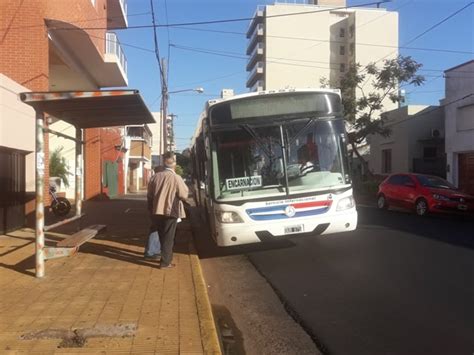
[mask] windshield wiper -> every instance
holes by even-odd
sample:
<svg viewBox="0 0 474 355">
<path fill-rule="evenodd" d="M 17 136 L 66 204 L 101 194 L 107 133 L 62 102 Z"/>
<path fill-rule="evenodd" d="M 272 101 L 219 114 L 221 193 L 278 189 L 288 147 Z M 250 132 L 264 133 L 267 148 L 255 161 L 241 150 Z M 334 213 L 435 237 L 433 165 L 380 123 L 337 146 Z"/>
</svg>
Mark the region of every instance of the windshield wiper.
<svg viewBox="0 0 474 355">
<path fill-rule="evenodd" d="M 261 138 L 257 135 L 253 128 L 248 125 L 249 124 L 243 124 L 238 126 L 240 127 L 246 131 L 255 141 L 258 145 L 271 160 L 274 156 L 274 154 L 272 150 L 267 148 L 265 144 Z"/>
<path fill-rule="evenodd" d="M 304 125 L 302 129 L 301 129 L 295 134 L 290 138 L 288 140 L 288 146 L 289 146 L 294 143 L 299 136 L 306 130 L 311 126 L 312 126 L 315 121 L 316 123 L 316 118 L 310 118 L 306 124 Z"/>
</svg>

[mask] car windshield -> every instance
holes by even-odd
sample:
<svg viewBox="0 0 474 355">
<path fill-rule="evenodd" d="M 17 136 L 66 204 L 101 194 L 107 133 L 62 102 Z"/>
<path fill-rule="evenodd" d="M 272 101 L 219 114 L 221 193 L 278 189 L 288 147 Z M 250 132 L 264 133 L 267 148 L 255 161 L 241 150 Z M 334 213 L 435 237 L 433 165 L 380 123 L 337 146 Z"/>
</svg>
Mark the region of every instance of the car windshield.
<svg viewBox="0 0 474 355">
<path fill-rule="evenodd" d="M 421 185 L 427 187 L 431 188 L 444 189 L 456 189 L 456 187 L 447 181 L 441 178 L 433 176 L 417 175 L 416 177 Z"/>
<path fill-rule="evenodd" d="M 253 126 L 243 124 L 230 130 L 226 130 L 214 132 L 212 143 L 214 196 L 219 200 L 267 196 L 285 195 L 287 190 L 286 179 L 288 179 L 288 191 L 290 195 L 305 192 L 336 188 L 349 183 L 344 137 L 344 126 L 342 120 L 322 120 L 305 118 L 294 122 L 283 122 L 279 125 Z M 286 161 L 286 175 L 284 169 L 284 157 Z M 285 144 L 282 144 L 282 134 Z M 285 149 L 286 156 L 282 157 Z"/>
</svg>

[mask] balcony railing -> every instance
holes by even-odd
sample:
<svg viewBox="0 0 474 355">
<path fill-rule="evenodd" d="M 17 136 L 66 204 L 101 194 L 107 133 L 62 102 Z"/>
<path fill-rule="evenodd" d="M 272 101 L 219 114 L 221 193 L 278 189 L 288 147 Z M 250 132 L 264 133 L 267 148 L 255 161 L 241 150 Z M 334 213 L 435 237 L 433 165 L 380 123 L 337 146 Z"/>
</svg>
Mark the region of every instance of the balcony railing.
<svg viewBox="0 0 474 355">
<path fill-rule="evenodd" d="M 263 24 L 259 24 L 255 29 L 249 41 L 249 42 L 246 53 L 248 55 L 252 52 L 255 47 L 256 43 L 260 43 L 259 42 L 261 38 L 264 34 L 264 26 Z"/>
<path fill-rule="evenodd" d="M 263 21 L 265 6 L 259 5 L 249 25 L 246 36 L 249 38 L 253 32 L 255 28 L 255 26 Z"/>
<path fill-rule="evenodd" d="M 260 56 L 261 57 L 264 53 L 264 44 L 263 42 L 259 42 L 250 55 L 248 60 L 246 69 L 247 69 L 248 72 L 253 66 Z"/>
<path fill-rule="evenodd" d="M 263 75 L 264 71 L 264 63 L 262 62 L 257 62 L 255 66 L 252 70 L 248 75 L 246 86 L 247 87 L 249 88 L 252 87 L 256 80 L 257 80 Z"/>
<path fill-rule="evenodd" d="M 124 72 L 126 76 L 127 74 L 127 60 L 123 50 L 118 39 L 117 35 L 113 32 L 107 32 L 106 35 L 106 53 L 111 54 L 113 54 L 118 58 Z"/>
</svg>

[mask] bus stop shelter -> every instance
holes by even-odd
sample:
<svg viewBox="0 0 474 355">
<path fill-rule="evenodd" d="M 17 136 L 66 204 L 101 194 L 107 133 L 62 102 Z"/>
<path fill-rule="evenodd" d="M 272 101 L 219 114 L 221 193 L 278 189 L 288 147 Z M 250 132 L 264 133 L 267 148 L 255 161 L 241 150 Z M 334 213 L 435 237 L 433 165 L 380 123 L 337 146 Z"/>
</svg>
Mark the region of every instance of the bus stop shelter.
<svg viewBox="0 0 474 355">
<path fill-rule="evenodd" d="M 82 137 L 83 129 L 155 123 L 154 119 L 137 90 L 110 90 L 106 91 L 43 92 L 26 92 L 19 95 L 21 101 L 33 107 L 36 114 L 36 153 L 35 157 L 36 181 L 36 210 L 35 243 L 36 277 L 42 278 L 45 274 L 45 260 L 70 255 L 76 252 L 80 245 L 95 235 L 102 226 L 93 226 L 77 233 L 51 247 L 46 247 L 44 233 L 49 230 L 82 217 L 81 208 L 82 184 L 82 151 L 84 143 Z M 76 157 L 75 174 L 75 216 L 45 227 L 43 195 L 45 166 L 44 133 L 51 133 L 76 142 L 75 153 Z M 57 119 L 67 122 L 74 126 L 76 131 L 75 138 L 56 132 L 45 127 L 44 122 L 46 114 Z"/>
</svg>

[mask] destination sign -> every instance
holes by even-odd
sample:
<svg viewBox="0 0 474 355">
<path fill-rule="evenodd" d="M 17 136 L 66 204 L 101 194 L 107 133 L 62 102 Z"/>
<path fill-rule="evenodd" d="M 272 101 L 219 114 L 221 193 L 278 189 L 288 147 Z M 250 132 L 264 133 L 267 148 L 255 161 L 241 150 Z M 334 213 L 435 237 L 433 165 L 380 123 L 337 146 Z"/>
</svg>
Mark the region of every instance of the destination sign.
<svg viewBox="0 0 474 355">
<path fill-rule="evenodd" d="M 226 184 L 227 190 L 239 190 L 257 187 L 262 186 L 262 177 L 257 175 L 256 176 L 242 177 L 234 178 L 230 179 L 226 179 Z"/>
</svg>

